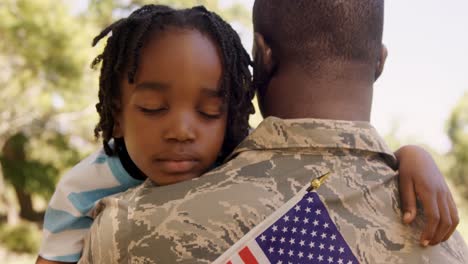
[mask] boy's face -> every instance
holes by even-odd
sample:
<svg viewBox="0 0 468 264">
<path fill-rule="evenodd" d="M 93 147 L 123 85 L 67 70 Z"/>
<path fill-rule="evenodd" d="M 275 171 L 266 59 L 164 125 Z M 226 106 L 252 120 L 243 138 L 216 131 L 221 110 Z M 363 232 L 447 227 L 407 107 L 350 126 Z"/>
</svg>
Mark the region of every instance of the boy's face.
<svg viewBox="0 0 468 264">
<path fill-rule="evenodd" d="M 134 84 L 130 84 L 126 77 L 122 82 L 121 111 L 117 114 L 113 137 L 123 137 L 130 157 L 142 172 L 157 184 L 164 185 L 191 179 L 199 176 L 210 168 L 216 160 L 223 144 L 227 119 L 227 110 L 219 91 L 222 74 L 222 63 L 216 46 L 209 38 L 195 30 L 169 28 L 157 37 L 151 38 L 141 50 L 140 60 Z"/>
</svg>

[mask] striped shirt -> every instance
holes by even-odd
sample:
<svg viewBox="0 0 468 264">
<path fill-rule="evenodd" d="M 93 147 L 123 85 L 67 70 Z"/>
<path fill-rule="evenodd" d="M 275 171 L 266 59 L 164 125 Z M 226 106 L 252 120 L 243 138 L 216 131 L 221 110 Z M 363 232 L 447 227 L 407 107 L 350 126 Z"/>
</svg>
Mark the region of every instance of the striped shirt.
<svg viewBox="0 0 468 264">
<path fill-rule="evenodd" d="M 80 259 L 83 248 L 83 244 L 84 238 L 94 220 L 91 216 L 91 212 L 97 202 L 103 198 L 126 190 L 142 183 L 141 181 L 131 177 L 120 161 L 119 157 L 106 155 L 103 148 L 83 160 L 62 177 L 55 190 L 45 214 L 43 230 L 43 238 L 39 255 L 48 260 L 70 262 L 76 262 Z"/>
</svg>

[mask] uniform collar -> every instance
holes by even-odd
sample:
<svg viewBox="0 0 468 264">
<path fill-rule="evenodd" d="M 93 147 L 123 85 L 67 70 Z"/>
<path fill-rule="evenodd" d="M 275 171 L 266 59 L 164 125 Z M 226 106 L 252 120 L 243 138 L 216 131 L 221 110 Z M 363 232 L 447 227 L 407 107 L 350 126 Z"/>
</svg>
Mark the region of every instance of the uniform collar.
<svg viewBox="0 0 468 264">
<path fill-rule="evenodd" d="M 383 154 L 393 163 L 397 163 L 393 153 L 388 147 L 372 125 L 368 122 L 318 119 L 282 119 L 274 117 L 267 117 L 234 151 L 230 157 L 232 157 L 244 151 L 255 150 L 305 149 L 303 148 L 324 149 L 339 149 L 358 150 L 374 152 Z"/>
</svg>

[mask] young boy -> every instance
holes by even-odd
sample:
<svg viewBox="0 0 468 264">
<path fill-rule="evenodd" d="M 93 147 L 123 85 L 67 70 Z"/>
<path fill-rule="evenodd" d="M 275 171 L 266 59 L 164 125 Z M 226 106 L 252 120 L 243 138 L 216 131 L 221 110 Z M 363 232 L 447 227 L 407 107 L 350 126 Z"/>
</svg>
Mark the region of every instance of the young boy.
<svg viewBox="0 0 468 264">
<path fill-rule="evenodd" d="M 92 65 L 102 62 L 100 79 L 99 102 L 96 107 L 101 118 L 94 133 L 103 138 L 103 148 L 82 161 L 61 179 L 51 200 L 45 216 L 43 243 L 39 256 L 50 261 L 75 262 L 80 258 L 84 235 L 94 220 L 88 215 L 96 202 L 107 196 L 124 191 L 139 184 L 147 177 L 160 186 L 192 179 L 199 176 L 223 160 L 248 134 L 249 127 L 248 122 L 249 115 L 255 111 L 252 102 L 254 94 L 249 68 L 250 59 L 235 31 L 218 16 L 201 7 L 179 10 L 159 5 L 149 5 L 136 10 L 128 18 L 120 20 L 106 28 L 94 39 L 94 44 L 111 32 L 103 53 L 96 58 Z"/>
</svg>

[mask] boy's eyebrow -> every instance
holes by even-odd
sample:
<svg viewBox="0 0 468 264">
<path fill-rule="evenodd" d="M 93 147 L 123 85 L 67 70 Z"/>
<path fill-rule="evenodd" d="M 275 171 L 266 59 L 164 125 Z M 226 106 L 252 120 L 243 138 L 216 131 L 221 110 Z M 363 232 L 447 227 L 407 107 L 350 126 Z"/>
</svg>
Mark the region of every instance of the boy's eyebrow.
<svg viewBox="0 0 468 264">
<path fill-rule="evenodd" d="M 136 90 L 149 90 L 164 91 L 168 89 L 170 85 L 158 82 L 144 82 L 136 85 Z"/>
<path fill-rule="evenodd" d="M 220 91 L 216 89 L 209 88 L 203 87 L 201 93 L 204 95 L 208 97 L 221 97 L 222 95 Z"/>
</svg>

